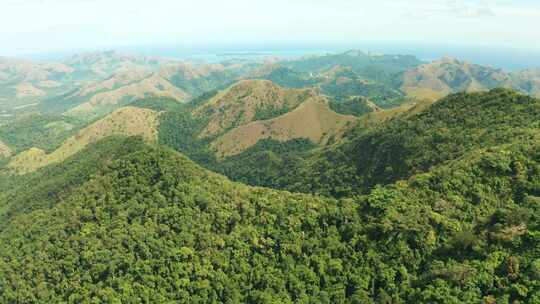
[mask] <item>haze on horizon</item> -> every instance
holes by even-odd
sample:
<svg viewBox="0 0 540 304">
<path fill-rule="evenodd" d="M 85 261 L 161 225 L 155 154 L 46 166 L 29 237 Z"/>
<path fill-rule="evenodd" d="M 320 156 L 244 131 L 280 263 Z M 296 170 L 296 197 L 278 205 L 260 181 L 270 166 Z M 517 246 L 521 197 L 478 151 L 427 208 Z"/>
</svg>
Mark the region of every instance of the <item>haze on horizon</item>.
<svg viewBox="0 0 540 304">
<path fill-rule="evenodd" d="M 239 0 L 221 1 L 213 0 L 185 1 L 163 0 L 3 0 L 0 6 L 0 56 L 21 57 L 35 54 L 78 50 L 143 46 L 172 45 L 185 48 L 201 49 L 212 46 L 233 47 L 237 45 L 263 46 L 268 45 L 352 45 L 360 43 L 424 44 L 492 48 L 507 48 L 540 52 L 540 0 L 412 0 L 406 1 L 384 0 L 375 1 L 353 0 Z"/>
</svg>

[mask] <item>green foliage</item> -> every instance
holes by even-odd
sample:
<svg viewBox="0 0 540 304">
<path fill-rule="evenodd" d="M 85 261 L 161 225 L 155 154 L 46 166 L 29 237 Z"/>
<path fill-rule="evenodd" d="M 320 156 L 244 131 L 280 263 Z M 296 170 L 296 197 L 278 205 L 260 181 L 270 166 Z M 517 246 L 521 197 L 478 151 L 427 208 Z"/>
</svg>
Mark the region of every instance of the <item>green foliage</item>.
<svg viewBox="0 0 540 304">
<path fill-rule="evenodd" d="M 151 97 L 147 98 L 139 99 L 129 104 L 132 106 L 141 108 L 145 108 L 159 112 L 169 111 L 173 111 L 181 108 L 184 106 L 176 100 L 171 98 L 155 97 Z"/>
<path fill-rule="evenodd" d="M 402 72 L 422 64 L 422 62 L 413 56 L 405 55 L 371 55 L 363 53 L 359 51 L 351 51 L 339 54 L 331 54 L 324 56 L 315 56 L 285 63 L 285 65 L 300 71 L 310 72 L 324 70 L 332 68 L 336 66 L 351 67 L 354 72 L 368 78 L 375 74 L 379 74 L 380 72 L 392 74 Z"/>
<path fill-rule="evenodd" d="M 254 114 L 253 121 L 267 120 L 281 116 L 293 110 L 303 101 L 307 100 L 310 96 L 310 92 L 306 92 L 297 98 L 301 101 L 297 103 L 292 107 L 287 105 L 283 105 L 275 106 L 277 105 L 272 105 L 257 107 Z"/>
<path fill-rule="evenodd" d="M 333 101 L 329 103 L 330 108 L 335 112 L 346 115 L 353 115 L 358 117 L 372 112 L 374 111 L 373 107 L 369 105 L 369 101 L 364 98 L 360 97 L 352 97 L 348 99 L 343 101 Z"/>
<path fill-rule="evenodd" d="M 77 88 L 59 95 L 47 98 L 41 101 L 37 106 L 39 110 L 43 113 L 55 114 L 56 113 L 62 113 L 87 101 L 88 101 L 88 98 L 84 96 L 78 96 L 79 89 Z"/>
<path fill-rule="evenodd" d="M 209 148 L 210 139 L 200 139 L 198 136 L 204 128 L 208 122 L 208 117 L 194 117 L 191 113 L 196 103 L 184 105 L 181 109 L 164 113 L 160 116 L 160 121 L 158 139 L 159 143 L 170 147 L 185 154 L 200 164 L 205 165 L 215 162 L 215 158 L 213 153 Z"/>
<path fill-rule="evenodd" d="M 192 78 L 188 77 L 182 73 L 179 73 L 173 76 L 170 80 L 171 83 L 193 96 L 198 96 L 207 92 L 226 88 L 232 84 L 236 78 L 243 74 L 242 70 L 229 69 L 222 71 L 215 71 L 205 76 Z"/>
<path fill-rule="evenodd" d="M 30 211 L 40 205 L 48 206 L 61 199 L 73 189 L 83 184 L 93 175 L 100 171 L 110 162 L 119 156 L 139 150 L 145 145 L 141 138 L 125 138 L 117 136 L 113 136 L 100 141 L 65 161 L 49 168 L 44 168 L 32 173 L 22 176 L 13 176 L 0 171 L 0 199 L 3 203 L 0 207 L 0 227 L 6 223 L 5 219 L 11 215 Z"/>
<path fill-rule="evenodd" d="M 267 75 L 262 78 L 269 80 L 278 85 L 282 87 L 295 88 L 302 88 L 315 85 L 317 81 L 309 77 L 304 73 L 299 72 L 291 68 L 282 66 L 279 66 L 271 70 Z"/>
<path fill-rule="evenodd" d="M 211 164 L 208 168 L 225 175 L 233 180 L 251 185 L 280 188 L 286 185 L 276 186 L 280 182 L 278 179 L 280 171 L 292 165 L 297 165 L 302 159 L 306 155 L 318 146 L 307 139 L 296 139 L 284 142 L 268 139 L 264 139 L 248 149 L 237 155 L 229 157 L 222 161 Z"/>
<path fill-rule="evenodd" d="M 325 81 L 320 87 L 322 92 L 339 100 L 345 100 L 352 96 L 362 96 L 371 99 L 379 106 L 386 107 L 395 103 L 403 98 L 403 93 L 399 91 L 396 87 L 391 86 L 383 82 L 366 81 L 355 75 L 355 77 L 345 79 L 336 77 L 329 81 Z"/>
<path fill-rule="evenodd" d="M 55 165 L 41 170 L 75 172 L 84 167 L 91 149 L 104 149 L 116 141 L 125 151 L 59 197 L 55 195 L 45 204 L 41 195 L 25 201 L 26 208 L 7 213 L 0 231 L 0 301 L 24 303 L 43 302 L 120 302 L 239 303 L 478 303 L 484 301 L 534 303 L 540 293 L 540 282 L 536 279 L 540 249 L 540 206 L 527 198 L 540 194 L 540 150 L 538 145 L 517 145 L 459 159 L 395 185 L 376 188 L 368 195 L 338 200 L 243 186 L 200 168 L 184 157 L 166 148 L 141 146 L 140 141 L 112 139 L 108 142 L 99 143 L 73 158 L 70 166 Z M 52 193 L 62 189 L 71 176 L 66 176 L 65 181 L 47 186 Z M 504 165 L 495 168 L 485 162 L 494 159 Z M 510 234 L 505 240 L 493 237 L 497 233 Z M 19 191 L 33 191 L 22 186 Z"/>
<path fill-rule="evenodd" d="M 287 189 L 319 193 L 335 196 L 347 196 L 357 193 L 365 193 L 378 184 L 388 184 L 428 170 L 432 167 L 450 160 L 457 159 L 468 153 L 481 153 L 481 149 L 512 143 L 520 143 L 525 144 L 538 142 L 540 126 L 540 102 L 533 98 L 502 89 L 497 89 L 486 93 L 454 94 L 438 102 L 428 109 L 414 116 L 395 119 L 371 130 L 360 128 L 349 135 L 350 141 L 314 157 L 307 167 L 303 166 L 296 171 L 284 170 L 280 175 L 288 175 L 288 185 L 296 184 L 300 186 L 288 186 Z M 491 166 L 493 170 L 508 170 L 496 159 L 491 161 L 485 160 L 487 166 Z"/>
<path fill-rule="evenodd" d="M 13 148 L 16 152 L 20 152 L 32 147 L 36 147 L 47 151 L 51 151 L 58 147 L 64 140 L 70 136 L 81 127 L 81 122 L 71 117 L 45 114 L 30 114 L 21 117 L 14 121 L 0 127 L 0 139 L 9 146 Z"/>
<path fill-rule="evenodd" d="M 375 55 L 366 54 L 358 51 L 351 51 L 345 53 L 321 56 L 317 56 L 281 62 L 279 66 L 273 69 L 261 78 L 270 80 L 282 86 L 295 88 L 314 87 L 318 89 L 323 93 L 341 101 L 353 96 L 363 96 L 372 100 L 380 107 L 390 107 L 398 105 L 403 101 L 403 94 L 400 90 L 402 83 L 402 77 L 404 72 L 423 63 L 413 56 Z"/>
</svg>

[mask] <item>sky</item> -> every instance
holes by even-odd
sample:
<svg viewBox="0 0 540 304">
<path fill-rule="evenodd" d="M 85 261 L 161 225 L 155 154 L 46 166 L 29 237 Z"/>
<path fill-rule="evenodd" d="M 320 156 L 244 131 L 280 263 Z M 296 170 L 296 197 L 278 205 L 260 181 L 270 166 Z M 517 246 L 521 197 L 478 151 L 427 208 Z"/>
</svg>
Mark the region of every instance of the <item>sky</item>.
<svg viewBox="0 0 540 304">
<path fill-rule="evenodd" d="M 369 44 L 463 46 L 461 47 L 504 48 L 540 51 L 540 0 L 288 0 L 95 0 L 0 0 L 0 56 L 20 57 L 35 54 L 87 50 L 161 46 L 172 46 L 188 49 L 200 49 L 222 47 L 231 49 L 249 46 L 261 48 L 279 45 L 310 46 L 347 46 Z"/>
</svg>

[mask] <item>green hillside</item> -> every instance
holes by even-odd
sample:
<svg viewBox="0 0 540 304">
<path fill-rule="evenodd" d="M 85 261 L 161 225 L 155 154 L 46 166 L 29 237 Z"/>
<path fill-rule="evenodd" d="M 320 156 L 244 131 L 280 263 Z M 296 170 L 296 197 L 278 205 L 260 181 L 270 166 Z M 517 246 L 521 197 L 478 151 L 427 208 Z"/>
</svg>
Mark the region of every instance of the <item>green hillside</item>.
<svg viewBox="0 0 540 304">
<path fill-rule="evenodd" d="M 373 100 L 378 106 L 391 107 L 402 103 L 404 95 L 400 88 L 403 82 L 403 73 L 419 66 L 422 62 L 413 56 L 395 55 L 380 55 L 368 54 L 358 51 L 350 51 L 344 53 L 315 56 L 280 62 L 257 69 L 252 73 L 251 77 L 270 80 L 284 87 L 297 88 L 308 87 L 317 88 L 320 92 L 340 101 L 345 100 L 352 96 L 362 96 Z"/>
<path fill-rule="evenodd" d="M 448 303 L 513 302 L 534 303 L 540 299 L 540 238 L 540 204 L 540 151 L 535 144 L 512 145 L 491 149 L 453 161 L 404 182 L 374 189 L 370 194 L 340 201 L 241 185 L 200 168 L 183 156 L 167 148 L 146 146 L 140 140 L 112 138 L 93 145 L 64 163 L 42 169 L 18 181 L 16 201 L 9 195 L 0 196 L 3 220 L 0 230 L 0 301 L 24 303 L 45 302 L 128 302 L 227 303 Z M 99 168 L 91 165 L 97 157 L 104 157 Z M 35 193 L 27 186 L 37 181 L 40 186 Z"/>
<path fill-rule="evenodd" d="M 98 52 L 73 57 L 66 61 L 76 77 L 82 71 L 96 80 L 77 87 L 78 96 L 96 96 L 108 92 L 123 93 L 108 96 L 119 103 L 93 105 L 111 109 L 128 104 L 101 119 L 88 122 L 57 114 L 78 105 L 94 103 L 84 98 L 57 100 L 54 96 L 0 124 L 0 303 L 301 303 L 454 304 L 461 303 L 502 304 L 540 303 L 540 100 L 500 86 L 507 80 L 521 85 L 522 92 L 534 93 L 538 75 L 534 70 L 511 73 L 448 59 L 425 65 L 412 56 L 375 55 L 354 51 L 341 54 L 283 60 L 253 61 L 232 60 L 222 64 L 200 64 Z M 190 95 L 184 104 L 168 94 L 147 94 L 139 85 L 149 72 L 152 89 L 171 92 L 165 85 Z M 41 66 L 16 64 L 30 68 L 28 75 L 41 75 Z M 33 88 L 25 84 L 19 92 L 30 93 Z M 49 114 L 36 113 L 44 106 Z M 116 99 L 124 93 L 133 97 Z"/>
<path fill-rule="evenodd" d="M 30 148 L 35 147 L 48 151 L 52 151 L 62 143 L 67 138 L 81 127 L 81 122 L 76 119 L 59 115 L 45 114 L 30 114 L 21 117 L 0 127 L 0 141 L 11 147 L 17 152 L 21 152 Z"/>
<path fill-rule="evenodd" d="M 350 134 L 350 141 L 336 149 L 331 149 L 311 161 L 301 173 L 297 171 L 290 179 L 295 180 L 305 173 L 309 182 L 304 182 L 322 193 L 337 195 L 347 195 L 364 192 L 378 184 L 388 184 L 428 170 L 433 166 L 461 157 L 467 153 L 473 153 L 477 150 L 513 143 L 519 144 L 536 143 L 540 142 L 540 100 L 502 89 L 497 89 L 486 93 L 456 94 L 439 101 L 426 110 L 414 116 L 395 119 L 372 130 L 357 129 L 356 134 Z"/>
<path fill-rule="evenodd" d="M 385 55 L 367 54 L 361 51 L 352 50 L 347 52 L 336 54 L 330 54 L 323 56 L 318 56 L 308 57 L 293 61 L 287 62 L 286 66 L 294 68 L 300 71 L 313 71 L 329 69 L 338 66 L 348 66 L 352 68 L 354 72 L 362 74 L 362 76 L 371 76 L 375 73 L 383 72 L 388 74 L 403 72 L 408 69 L 415 67 L 423 63 L 413 56 L 405 55 Z"/>
<path fill-rule="evenodd" d="M 399 115 L 387 122 L 369 127 L 361 124 L 353 131 L 348 134 L 344 142 L 321 151 L 313 151 L 306 156 L 292 158 L 286 155 L 281 159 L 270 162 L 260 162 L 245 158 L 243 162 L 237 158 L 231 160 L 235 165 L 228 164 L 228 158 L 222 164 L 226 171 L 222 171 L 232 178 L 247 181 L 251 184 L 296 191 L 321 194 L 340 197 L 367 192 L 378 184 L 389 184 L 429 170 L 433 166 L 462 157 L 468 153 L 474 154 L 482 149 L 510 144 L 540 143 L 540 102 L 536 99 L 504 89 L 497 89 L 484 93 L 463 93 L 451 95 L 415 115 Z M 249 167 L 257 167 L 256 172 L 248 171 Z M 250 172 L 249 177 L 242 176 L 241 172 Z M 256 184 L 260 180 L 265 180 L 264 184 Z"/>
</svg>

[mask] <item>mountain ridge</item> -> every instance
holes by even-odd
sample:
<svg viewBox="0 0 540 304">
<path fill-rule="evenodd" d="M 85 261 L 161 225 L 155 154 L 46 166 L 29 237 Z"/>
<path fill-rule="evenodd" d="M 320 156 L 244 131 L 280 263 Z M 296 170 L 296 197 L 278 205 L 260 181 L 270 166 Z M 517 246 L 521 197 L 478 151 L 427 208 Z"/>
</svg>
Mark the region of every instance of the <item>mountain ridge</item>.
<svg viewBox="0 0 540 304">
<path fill-rule="evenodd" d="M 325 99 L 313 97 L 301 103 L 298 107 L 291 111 L 278 117 L 267 120 L 254 121 L 231 130 L 218 138 L 211 144 L 212 148 L 216 149 L 218 158 L 228 157 L 239 153 L 254 145 L 258 142 L 265 139 L 271 139 L 281 141 L 287 141 L 295 139 L 310 139 L 314 144 L 325 145 L 332 141 L 336 141 L 340 139 L 346 131 L 354 126 L 356 118 L 352 116 L 341 115 L 334 112 L 329 108 Z"/>
<path fill-rule="evenodd" d="M 117 134 L 128 135 L 139 135 L 148 141 L 157 141 L 158 113 L 151 110 L 133 107 L 123 107 L 113 112 L 104 118 L 95 122 L 79 131 L 73 136 L 64 141 L 59 147 L 50 153 L 46 153 L 44 150 L 34 147 L 20 153 L 12 157 L 7 165 L 7 169 L 20 174 L 31 172 L 48 165 L 62 161 L 80 151 L 89 144 L 93 143 L 102 138 Z"/>
</svg>

